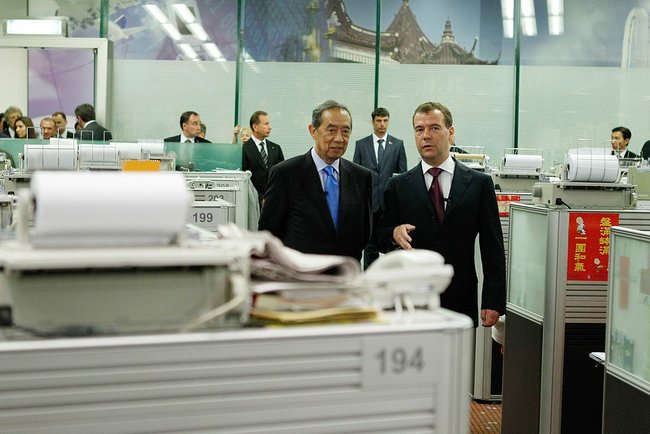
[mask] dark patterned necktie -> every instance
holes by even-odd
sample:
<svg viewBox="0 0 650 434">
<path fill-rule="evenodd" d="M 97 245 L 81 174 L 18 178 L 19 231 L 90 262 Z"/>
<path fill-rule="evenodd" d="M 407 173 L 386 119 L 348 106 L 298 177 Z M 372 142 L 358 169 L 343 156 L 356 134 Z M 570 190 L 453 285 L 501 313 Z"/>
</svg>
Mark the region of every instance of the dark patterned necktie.
<svg viewBox="0 0 650 434">
<path fill-rule="evenodd" d="M 428 173 L 432 175 L 433 179 L 431 185 L 429 189 L 429 193 L 431 197 L 436 214 L 437 219 L 440 226 L 443 222 L 444 218 L 444 201 L 441 187 L 439 181 L 439 176 L 442 171 L 443 170 L 437 167 L 435 168 L 429 168 Z"/>
<path fill-rule="evenodd" d="M 269 168 L 268 167 L 268 157 L 267 153 L 265 149 L 265 142 L 263 141 L 261 142 L 260 143 L 260 153 L 262 157 L 265 167 Z"/>
<path fill-rule="evenodd" d="M 384 153 L 385 150 L 383 145 L 384 139 L 379 139 L 378 142 L 378 165 L 381 167 L 383 163 L 383 159 Z"/>
</svg>

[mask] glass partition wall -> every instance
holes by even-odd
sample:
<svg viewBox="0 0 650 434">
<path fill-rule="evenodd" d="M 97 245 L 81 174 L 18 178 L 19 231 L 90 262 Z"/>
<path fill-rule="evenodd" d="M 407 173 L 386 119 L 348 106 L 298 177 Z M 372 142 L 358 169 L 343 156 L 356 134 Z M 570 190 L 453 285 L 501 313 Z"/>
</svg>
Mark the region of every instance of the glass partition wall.
<svg viewBox="0 0 650 434">
<path fill-rule="evenodd" d="M 29 16 L 69 16 L 69 37 L 108 37 L 113 48 L 109 127 L 120 141 L 178 135 L 180 113 L 186 110 L 198 111 L 207 127 L 207 138 L 214 142 L 229 143 L 235 123 L 246 125 L 253 110 L 268 111 L 273 128 L 271 139 L 281 144 L 287 157 L 305 152 L 312 143 L 307 131 L 311 110 L 325 99 L 337 99 L 351 107 L 354 125 L 348 157 L 352 157 L 354 141 L 371 133 L 370 112 L 379 105 L 391 112 L 390 133 L 405 140 L 410 167 L 418 160 L 411 125 L 412 112 L 419 103 L 431 100 L 446 103 L 454 115 L 457 147 L 481 146 L 495 168 L 507 147 L 543 149 L 545 169 L 562 160 L 567 149 L 581 145 L 608 147 L 611 128 L 624 125 L 632 130 L 630 149 L 637 152 L 650 136 L 650 77 L 648 73 L 648 8 L 644 0 L 580 0 L 572 2 L 561 0 L 291 0 L 91 0 L 85 8 L 67 8 L 68 1 L 24 0 Z M 19 13 L 18 7 L 1 15 Z M 68 114 L 74 107 L 60 107 Z M 5 108 L 13 102 L 1 100 Z"/>
</svg>

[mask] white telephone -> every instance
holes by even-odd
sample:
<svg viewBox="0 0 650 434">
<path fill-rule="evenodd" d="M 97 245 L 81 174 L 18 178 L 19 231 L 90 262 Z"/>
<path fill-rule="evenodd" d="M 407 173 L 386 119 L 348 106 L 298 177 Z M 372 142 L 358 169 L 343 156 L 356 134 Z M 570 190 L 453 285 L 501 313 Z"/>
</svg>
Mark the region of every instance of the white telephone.
<svg viewBox="0 0 650 434">
<path fill-rule="evenodd" d="M 393 307 L 400 311 L 403 304 L 409 309 L 416 307 L 427 307 L 431 308 L 439 306 L 439 296 L 448 286 L 454 274 L 452 265 L 444 264 L 444 258 L 438 253 L 433 251 L 420 249 L 398 250 L 379 257 L 359 278 L 360 282 L 373 294 L 373 298 L 384 308 Z"/>
</svg>

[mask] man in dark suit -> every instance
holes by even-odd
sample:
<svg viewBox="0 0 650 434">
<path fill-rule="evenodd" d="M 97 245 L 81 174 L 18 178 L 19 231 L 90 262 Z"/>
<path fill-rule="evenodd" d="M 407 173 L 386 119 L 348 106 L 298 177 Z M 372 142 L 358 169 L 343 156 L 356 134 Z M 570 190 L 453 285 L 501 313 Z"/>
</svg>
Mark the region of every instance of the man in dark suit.
<svg viewBox="0 0 650 434">
<path fill-rule="evenodd" d="M 403 141 L 387 133 L 390 115 L 387 109 L 379 107 L 371 113 L 373 129 L 373 134 L 357 141 L 353 158 L 353 162 L 368 168 L 371 172 L 373 179 L 373 195 L 372 199 L 373 219 L 373 233 L 370 241 L 364 251 L 364 269 L 368 268 L 372 262 L 377 259 L 379 255 L 376 243 L 376 229 L 381 213 L 384 192 L 388 181 L 395 173 L 404 173 L 407 168 L 407 161 Z"/>
<path fill-rule="evenodd" d="M 186 111 L 181 114 L 179 123 L 181 130 L 181 134 L 165 138 L 163 142 L 190 143 L 212 143 L 208 140 L 200 137 L 201 129 L 201 119 L 197 112 L 191 111 Z"/>
<path fill-rule="evenodd" d="M 277 144 L 268 140 L 272 129 L 267 112 L 261 111 L 255 111 L 250 119 L 249 124 L 252 131 L 252 136 L 242 146 L 242 170 L 251 172 L 251 181 L 258 194 L 260 206 L 266 189 L 270 168 L 285 160 L 281 147 Z"/>
<path fill-rule="evenodd" d="M 639 156 L 631 151 L 627 150 L 631 137 L 631 132 L 628 128 L 620 126 L 613 129 L 611 135 L 612 155 L 615 155 L 619 158 L 631 159 L 632 158 L 639 158 Z"/>
<path fill-rule="evenodd" d="M 330 99 L 313 110 L 309 131 L 314 141 L 314 147 L 307 153 L 289 159 L 273 167 L 270 173 L 259 224 L 259 230 L 268 230 L 280 239 L 286 246 L 305 253 L 329 254 L 348 256 L 360 260 L 363 249 L 370 238 L 372 214 L 371 208 L 372 192 L 372 177 L 368 169 L 341 158 L 346 151 L 352 128 L 352 120 L 348 108 Z"/>
<path fill-rule="evenodd" d="M 97 122 L 94 107 L 90 104 L 85 103 L 76 107 L 74 112 L 81 129 L 75 136 L 81 140 L 98 141 L 108 141 L 112 140 L 112 136 L 111 132 Z"/>
<path fill-rule="evenodd" d="M 484 276 L 480 316 L 484 327 L 491 327 L 505 311 L 505 253 L 494 187 L 489 175 L 473 170 L 452 158 L 449 151 L 455 133 L 451 112 L 441 103 L 427 102 L 417 108 L 413 117 L 416 144 L 422 160 L 416 167 L 389 180 L 384 199 L 384 213 L 380 222 L 380 247 L 385 251 L 400 247 L 404 249 L 416 248 L 438 251 L 454 269 L 454 275 L 449 286 L 441 296 L 442 307 L 466 314 L 478 325 L 478 299 L 477 276 L 474 262 L 476 237 L 479 236 L 482 267 Z"/>
<path fill-rule="evenodd" d="M 67 130 L 67 119 L 66 114 L 60 111 L 58 111 L 52 114 L 52 118 L 56 125 L 57 130 L 56 131 L 56 138 L 63 138 L 70 139 L 74 137 L 74 134 L 70 131 Z"/>
</svg>

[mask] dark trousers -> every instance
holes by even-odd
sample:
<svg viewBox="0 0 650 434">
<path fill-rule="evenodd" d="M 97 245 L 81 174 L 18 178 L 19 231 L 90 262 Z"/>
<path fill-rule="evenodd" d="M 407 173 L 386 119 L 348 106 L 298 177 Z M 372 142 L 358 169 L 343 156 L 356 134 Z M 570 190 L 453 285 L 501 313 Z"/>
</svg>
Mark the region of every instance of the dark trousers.
<svg viewBox="0 0 650 434">
<path fill-rule="evenodd" d="M 378 225 L 382 212 L 380 208 L 379 210 L 373 213 L 372 230 L 371 236 L 369 241 L 363 253 L 363 267 L 365 271 L 379 256 L 377 244 L 378 229 Z"/>
</svg>

